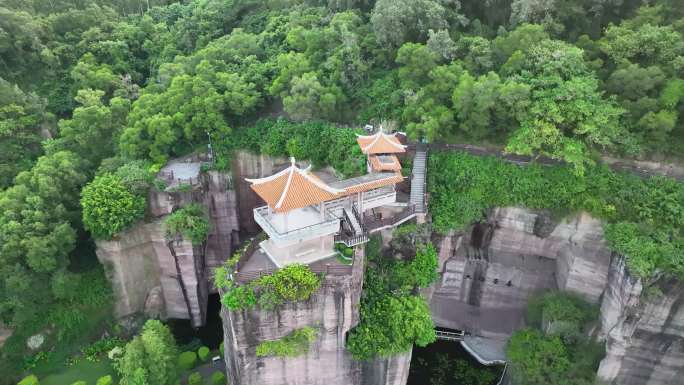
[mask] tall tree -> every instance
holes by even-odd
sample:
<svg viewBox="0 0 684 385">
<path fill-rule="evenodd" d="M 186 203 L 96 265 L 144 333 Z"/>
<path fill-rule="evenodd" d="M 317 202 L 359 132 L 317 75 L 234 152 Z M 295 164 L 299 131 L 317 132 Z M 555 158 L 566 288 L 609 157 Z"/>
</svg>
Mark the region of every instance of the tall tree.
<svg viewBox="0 0 684 385">
<path fill-rule="evenodd" d="M 168 327 L 157 320 L 148 320 L 143 327 L 142 333 L 131 340 L 125 347 L 123 356 L 117 361 L 117 369 L 121 377 L 120 385 L 172 385 L 178 383 L 178 374 L 177 363 L 178 351 L 175 341 Z"/>
</svg>

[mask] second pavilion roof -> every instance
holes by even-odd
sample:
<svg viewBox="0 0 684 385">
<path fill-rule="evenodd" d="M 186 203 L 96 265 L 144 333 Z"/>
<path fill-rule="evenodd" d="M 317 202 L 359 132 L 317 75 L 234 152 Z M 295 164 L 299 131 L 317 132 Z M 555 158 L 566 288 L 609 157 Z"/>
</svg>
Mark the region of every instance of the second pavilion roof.
<svg viewBox="0 0 684 385">
<path fill-rule="evenodd" d="M 401 144 L 401 143 L 395 134 L 389 135 L 379 131 L 376 134 L 368 136 L 363 136 L 361 135 L 357 136 L 357 142 L 361 148 L 362 152 L 365 154 L 380 154 L 403 153 L 406 151 L 405 146 Z"/>
</svg>

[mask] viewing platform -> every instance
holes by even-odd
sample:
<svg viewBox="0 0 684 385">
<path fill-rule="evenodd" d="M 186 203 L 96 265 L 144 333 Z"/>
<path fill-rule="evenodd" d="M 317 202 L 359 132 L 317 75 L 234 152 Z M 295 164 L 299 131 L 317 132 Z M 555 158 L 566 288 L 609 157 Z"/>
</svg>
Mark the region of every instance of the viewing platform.
<svg viewBox="0 0 684 385">
<path fill-rule="evenodd" d="M 272 212 L 268 206 L 263 206 L 254 209 L 254 219 L 272 240 L 278 244 L 284 246 L 314 238 L 335 234 L 339 232 L 340 224 L 340 218 L 332 215 L 328 209 L 322 214 L 317 210 L 312 207 L 306 207 L 289 211 L 281 214 Z"/>
</svg>

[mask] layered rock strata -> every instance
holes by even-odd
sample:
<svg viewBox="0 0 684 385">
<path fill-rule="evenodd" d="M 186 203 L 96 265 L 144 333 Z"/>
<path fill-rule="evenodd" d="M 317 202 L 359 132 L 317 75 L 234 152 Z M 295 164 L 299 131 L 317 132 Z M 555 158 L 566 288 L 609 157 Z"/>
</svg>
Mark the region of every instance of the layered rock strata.
<svg viewBox="0 0 684 385">
<path fill-rule="evenodd" d="M 201 326 L 205 323 L 208 292 L 215 291 L 211 282 L 212 268 L 219 265 L 229 257 L 234 244 L 238 241 L 238 221 L 235 196 L 229 175 L 213 171 L 201 174 L 188 191 L 160 191 L 152 189 L 149 195 L 148 221 L 140 223 L 116 236 L 113 240 L 97 242 L 97 254 L 112 284 L 115 297 L 115 315 L 121 317 L 140 312 L 164 318 L 191 319 L 193 326 Z M 211 231 L 206 242 L 195 247 L 186 239 L 167 239 L 163 225 L 164 218 L 175 210 L 192 202 L 200 203 L 206 208 L 211 224 Z"/>
<path fill-rule="evenodd" d="M 606 356 L 602 361 L 598 371 L 599 378 L 607 382 L 622 385 L 664 385 L 684 383 L 684 284 L 675 279 L 662 279 L 645 289 L 642 281 L 630 275 L 623 259 L 615 257 L 611 268 L 608 283 L 601 306 L 601 335 L 606 341 Z"/>
<path fill-rule="evenodd" d="M 607 279 L 610 260 L 610 252 L 605 245 L 601 223 L 587 214 L 582 213 L 561 221 L 554 221 L 548 213 L 508 207 L 494 209 L 485 222 L 474 225 L 468 232 L 453 233 L 439 240 L 441 274 L 431 301 L 433 316 L 437 325 L 463 330 L 477 335 L 499 338 L 505 338 L 522 325 L 528 298 L 537 291 L 554 288 L 571 291 L 580 294 L 592 302 L 598 303 Z"/>
</svg>

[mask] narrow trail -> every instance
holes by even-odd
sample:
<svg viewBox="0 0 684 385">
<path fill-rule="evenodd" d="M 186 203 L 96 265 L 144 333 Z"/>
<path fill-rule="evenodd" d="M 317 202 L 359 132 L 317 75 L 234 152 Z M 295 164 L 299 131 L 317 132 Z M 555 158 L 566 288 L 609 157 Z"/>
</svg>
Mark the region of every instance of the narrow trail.
<svg viewBox="0 0 684 385">
<path fill-rule="evenodd" d="M 619 159 L 614 158 L 607 156 L 602 156 L 602 161 L 615 171 L 630 173 L 645 178 L 655 176 L 662 176 L 671 178 L 680 181 L 684 181 L 684 167 L 672 164 L 664 164 L 653 162 Z M 467 144 L 451 144 L 431 143 L 426 146 L 433 151 L 462 151 L 477 156 L 494 156 L 506 161 L 522 165 L 533 163 L 547 166 L 558 165 L 564 165 L 564 162 L 544 157 L 535 157 L 520 155 L 508 154 L 499 149 L 489 148 Z M 414 144 L 409 146 L 414 148 Z"/>
</svg>

